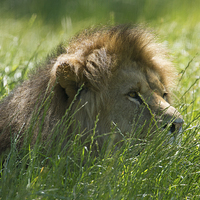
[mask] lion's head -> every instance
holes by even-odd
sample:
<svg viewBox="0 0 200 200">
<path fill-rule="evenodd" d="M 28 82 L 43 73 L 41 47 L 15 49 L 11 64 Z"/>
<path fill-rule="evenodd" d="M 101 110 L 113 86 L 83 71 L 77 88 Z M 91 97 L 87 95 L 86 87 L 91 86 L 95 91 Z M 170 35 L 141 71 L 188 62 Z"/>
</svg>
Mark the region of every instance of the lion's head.
<svg viewBox="0 0 200 200">
<path fill-rule="evenodd" d="M 23 143 L 23 133 L 32 125 L 31 132 L 33 135 L 32 143 L 34 144 L 39 133 L 43 141 L 53 134 L 54 128 L 59 122 L 66 126 L 62 118 L 66 119 L 66 110 L 72 114 L 79 125 L 79 132 L 83 132 L 88 133 L 96 127 L 96 134 L 110 133 L 113 126 L 118 129 L 120 134 L 116 134 L 115 141 L 121 140 L 121 135 L 125 135 L 129 132 L 139 131 L 141 138 L 145 137 L 147 133 L 154 133 L 158 128 L 162 129 L 171 126 L 169 132 L 174 136 L 181 128 L 183 121 L 181 115 L 174 107 L 170 106 L 171 87 L 175 78 L 174 69 L 171 63 L 167 58 L 167 54 L 160 44 L 156 43 L 151 33 L 139 27 L 133 28 L 126 26 L 117 26 L 112 28 L 106 28 L 84 32 L 73 39 L 69 44 L 67 48 L 63 47 L 56 57 L 49 59 L 46 65 L 42 67 L 26 81 L 17 88 L 6 98 L 0 104 L 0 153 L 9 147 L 11 143 L 11 137 L 17 133 L 21 134 L 19 146 Z M 68 136 L 76 130 L 71 130 L 74 124 L 67 129 Z M 99 137 L 99 145 L 106 137 Z"/>
<path fill-rule="evenodd" d="M 82 89 L 71 109 L 74 110 L 79 106 L 83 106 L 74 117 L 81 123 L 82 130 L 86 129 L 89 130 L 93 129 L 95 120 L 98 114 L 97 134 L 110 132 L 112 123 L 116 125 L 122 134 L 135 130 L 140 129 L 141 137 L 145 137 L 151 125 L 151 132 L 154 132 L 159 127 L 164 129 L 171 122 L 171 126 L 169 132 L 175 135 L 181 128 L 183 120 L 180 114 L 175 108 L 170 105 L 171 89 L 175 78 L 174 69 L 171 63 L 167 58 L 167 54 L 160 44 L 156 43 L 152 34 L 140 28 L 132 28 L 125 26 L 118 26 L 111 29 L 103 29 L 93 32 L 85 33 L 72 40 L 67 49 L 65 54 L 60 55 L 57 59 L 53 67 L 51 72 L 54 78 L 57 78 L 58 82 L 65 91 L 69 98 L 67 104 L 70 105 L 80 87 L 83 85 Z M 120 135 L 116 137 L 116 141 L 120 140 Z"/>
</svg>

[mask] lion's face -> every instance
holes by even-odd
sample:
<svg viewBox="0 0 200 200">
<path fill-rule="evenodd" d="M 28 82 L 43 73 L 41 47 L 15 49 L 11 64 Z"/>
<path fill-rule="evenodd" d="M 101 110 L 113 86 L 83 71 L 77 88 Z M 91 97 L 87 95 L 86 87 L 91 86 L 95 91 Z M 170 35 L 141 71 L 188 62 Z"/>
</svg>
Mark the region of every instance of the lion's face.
<svg viewBox="0 0 200 200">
<path fill-rule="evenodd" d="M 173 123 L 170 128 L 169 133 L 173 133 L 172 137 L 180 131 L 183 121 L 182 117 L 178 111 L 173 107 L 169 103 L 170 99 L 170 95 L 167 90 L 165 86 L 161 81 L 158 73 L 150 69 L 146 70 L 141 70 L 145 68 L 139 65 L 135 62 L 131 62 L 124 64 L 124 67 L 115 73 L 112 77 L 109 83 L 109 86 L 107 90 L 108 97 L 107 100 L 108 101 L 105 105 L 105 113 L 102 118 L 103 122 L 107 121 L 113 122 L 121 131 L 123 133 L 140 130 L 140 136 L 145 137 L 148 132 L 152 133 L 159 128 L 165 128 L 169 123 Z"/>
<path fill-rule="evenodd" d="M 171 123 L 169 132 L 173 137 L 180 131 L 183 121 L 182 117 L 176 109 L 169 104 L 170 98 L 167 87 L 162 82 L 160 74 L 156 71 L 143 65 L 143 64 L 132 61 L 127 61 L 117 68 L 119 69 L 113 71 L 108 80 L 107 87 L 104 87 L 102 90 L 96 91 L 88 86 L 87 88 L 87 80 L 85 80 L 86 87 L 81 91 L 72 107 L 74 110 L 79 109 L 75 116 L 76 120 L 81 124 L 82 130 L 93 130 L 97 114 L 99 119 L 97 126 L 97 132 L 101 134 L 110 132 L 113 125 L 124 134 L 139 130 L 141 138 L 153 133 L 160 128 L 163 129 Z M 74 62 L 74 56 L 68 65 L 65 61 L 69 62 L 70 58 L 67 54 L 67 56 L 61 56 L 59 63 L 65 63 L 58 66 L 57 71 L 57 75 L 66 73 L 67 74 L 59 79 L 64 88 L 67 88 L 66 93 L 71 95 L 74 98 L 75 93 L 69 91 L 69 89 L 73 90 L 73 84 L 65 80 L 70 73 L 67 68 L 71 65 L 74 66 L 73 61 L 76 65 L 80 65 L 80 63 Z M 120 137 L 115 137 L 116 141 L 122 140 L 120 134 L 117 135 Z M 65 82 L 70 85 L 64 86 Z M 69 77 L 73 79 L 72 75 Z M 75 80 L 79 79 L 77 76 Z M 94 62 L 92 62 L 92 63 L 94 67 Z"/>
</svg>

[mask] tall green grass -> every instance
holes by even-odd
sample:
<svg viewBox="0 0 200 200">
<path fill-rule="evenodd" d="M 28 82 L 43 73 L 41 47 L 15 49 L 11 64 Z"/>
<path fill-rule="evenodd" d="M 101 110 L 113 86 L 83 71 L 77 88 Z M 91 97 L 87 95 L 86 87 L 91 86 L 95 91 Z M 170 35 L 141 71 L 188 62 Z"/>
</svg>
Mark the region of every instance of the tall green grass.
<svg viewBox="0 0 200 200">
<path fill-rule="evenodd" d="M 38 1 L 29 1 L 33 3 L 24 5 L 28 12 L 22 9 L 19 3 L 28 1 L 13 1 L 2 1 L 0 27 L 0 95 L 1 99 L 23 80 L 27 78 L 27 74 L 34 68 L 36 62 L 42 61 L 47 53 L 64 39 L 68 39 L 76 32 L 88 26 L 101 23 L 142 22 L 155 29 L 160 41 L 167 45 L 171 52 L 177 73 L 177 84 L 175 88 L 174 105 L 182 114 L 185 122 L 183 128 L 183 137 L 181 145 L 173 144 L 163 144 L 167 133 L 158 131 L 156 139 L 150 140 L 146 139 L 135 145 L 136 133 L 124 138 L 122 148 L 111 148 L 107 151 L 106 146 L 98 150 L 98 156 L 92 153 L 90 148 L 81 142 L 82 134 L 72 134 L 64 150 L 61 150 L 60 144 L 65 138 L 65 134 L 60 138 L 60 142 L 55 142 L 54 148 L 50 149 L 39 141 L 32 148 L 28 141 L 21 150 L 17 150 L 17 137 L 12 142 L 11 150 L 2 155 L 0 162 L 0 199 L 106 199 L 200 199 L 200 115 L 200 61 L 199 50 L 200 42 L 199 38 L 200 26 L 198 19 L 199 11 L 198 1 L 162 1 L 154 0 L 152 5 L 149 1 L 105 1 L 101 1 L 101 5 L 96 1 L 70 1 L 57 8 L 57 12 L 62 13 L 55 17 L 55 8 L 51 6 L 43 10 L 44 3 L 34 7 Z M 62 127 L 62 120 L 54 130 L 56 136 Z M 91 144 L 96 140 L 90 136 L 86 139 Z M 55 19 L 48 21 L 52 12 Z M 31 135 L 31 128 L 24 134 Z M 12 2 L 16 3 L 13 11 Z M 28 9 L 27 5 L 32 5 Z M 73 11 L 70 10 L 72 5 Z"/>
<path fill-rule="evenodd" d="M 135 141 L 138 135 L 134 132 L 129 137 L 125 137 L 123 141 L 123 145 L 119 148 L 112 147 L 107 150 L 106 145 L 101 149 L 98 149 L 98 156 L 92 152 L 91 146 L 95 140 L 91 134 L 86 140 L 90 145 L 87 145 L 81 141 L 83 135 L 72 133 L 68 138 L 68 142 L 64 149 L 61 147 L 62 141 L 66 139 L 65 133 L 57 140 L 53 140 L 51 145 L 44 145 L 38 140 L 32 149 L 27 141 L 20 151 L 16 148 L 18 140 L 17 136 L 12 142 L 11 150 L 6 154 L 1 162 L 1 169 L 0 173 L 1 179 L 1 188 L 0 193 L 2 199 L 138 199 L 142 198 L 147 199 L 180 199 L 199 198 L 199 144 L 198 137 L 199 127 L 183 130 L 184 137 L 181 145 L 168 143 L 167 131 L 157 131 L 156 136 L 152 141 L 146 138 L 137 143 Z M 68 126 L 63 127 L 63 120 L 54 128 L 54 134 L 55 138 L 60 132 L 67 133 Z M 26 133 L 29 139 L 32 133 L 31 128 Z M 37 121 L 37 116 L 33 119 Z M 34 120 L 31 125 L 35 124 Z"/>
</svg>

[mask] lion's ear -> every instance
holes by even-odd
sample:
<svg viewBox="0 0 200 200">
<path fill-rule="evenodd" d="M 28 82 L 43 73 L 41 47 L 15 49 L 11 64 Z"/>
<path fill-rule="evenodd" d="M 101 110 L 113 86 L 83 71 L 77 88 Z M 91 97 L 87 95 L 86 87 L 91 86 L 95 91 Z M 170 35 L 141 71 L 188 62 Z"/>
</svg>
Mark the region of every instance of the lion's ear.
<svg viewBox="0 0 200 200">
<path fill-rule="evenodd" d="M 66 93 L 71 101 L 72 101 L 78 90 L 80 86 L 84 83 L 85 79 L 83 75 L 83 69 L 84 69 L 83 65 L 83 61 L 80 60 L 82 59 L 78 59 L 77 56 L 65 54 L 62 55 L 57 58 L 56 64 L 55 62 L 54 67 L 54 68 L 56 71 L 56 77 L 61 87 L 65 89 Z"/>
</svg>

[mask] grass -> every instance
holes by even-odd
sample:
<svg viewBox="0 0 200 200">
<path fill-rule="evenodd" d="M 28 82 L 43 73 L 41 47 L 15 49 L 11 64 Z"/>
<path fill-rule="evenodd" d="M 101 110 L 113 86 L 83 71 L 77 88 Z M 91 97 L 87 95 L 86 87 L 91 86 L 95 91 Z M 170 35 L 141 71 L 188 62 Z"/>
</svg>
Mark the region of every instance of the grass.
<svg viewBox="0 0 200 200">
<path fill-rule="evenodd" d="M 159 36 L 159 40 L 168 46 L 173 57 L 173 61 L 178 73 L 178 81 L 175 92 L 174 105 L 182 114 L 185 122 L 183 128 L 183 137 L 182 144 L 162 145 L 166 133 L 160 133 L 158 137 L 152 141 L 144 140 L 141 145 L 145 144 L 145 148 L 139 145 L 133 145 L 134 135 L 129 139 L 125 137 L 123 146 L 116 151 L 102 149 L 97 157 L 91 153 L 91 149 L 87 149 L 81 142 L 81 135 L 72 135 L 67 146 L 67 154 L 60 150 L 59 142 L 53 149 L 44 148 L 39 142 L 31 149 L 28 144 L 20 151 L 15 150 L 17 140 L 13 142 L 11 150 L 4 155 L 5 160 L 1 159 L 0 174 L 0 199 L 132 199 L 200 199 L 200 193 L 200 124 L 200 61 L 199 50 L 200 42 L 199 38 L 200 26 L 198 20 L 199 10 L 198 1 L 163 1 L 154 0 L 154 4 L 144 0 L 139 3 L 135 1 L 102 1 L 100 5 L 95 1 L 86 0 L 75 3 L 68 1 L 74 10 L 72 11 L 64 6 L 59 6 L 59 16 L 48 24 L 47 19 L 51 19 L 50 13 L 54 9 L 50 7 L 42 12 L 43 7 L 33 11 L 34 5 L 26 8 L 30 13 L 22 13 L 19 17 L 20 5 L 15 5 L 15 11 L 8 6 L 10 1 L 2 1 L 6 11 L 2 10 L 0 24 L 0 99 L 4 97 L 20 82 L 27 78 L 27 73 L 34 68 L 36 62 L 40 62 L 61 40 L 70 38 L 74 33 L 88 26 L 101 23 L 108 23 L 135 22 L 142 22 L 155 29 Z M 57 127 L 55 134 L 59 134 L 59 123 Z M 84 10 L 89 5 L 88 12 Z M 91 143 L 94 138 L 88 138 Z M 31 135 L 31 130 L 26 132 Z M 64 140 L 64 134 L 60 140 Z M 138 149 L 142 149 L 138 155 Z"/>
</svg>

